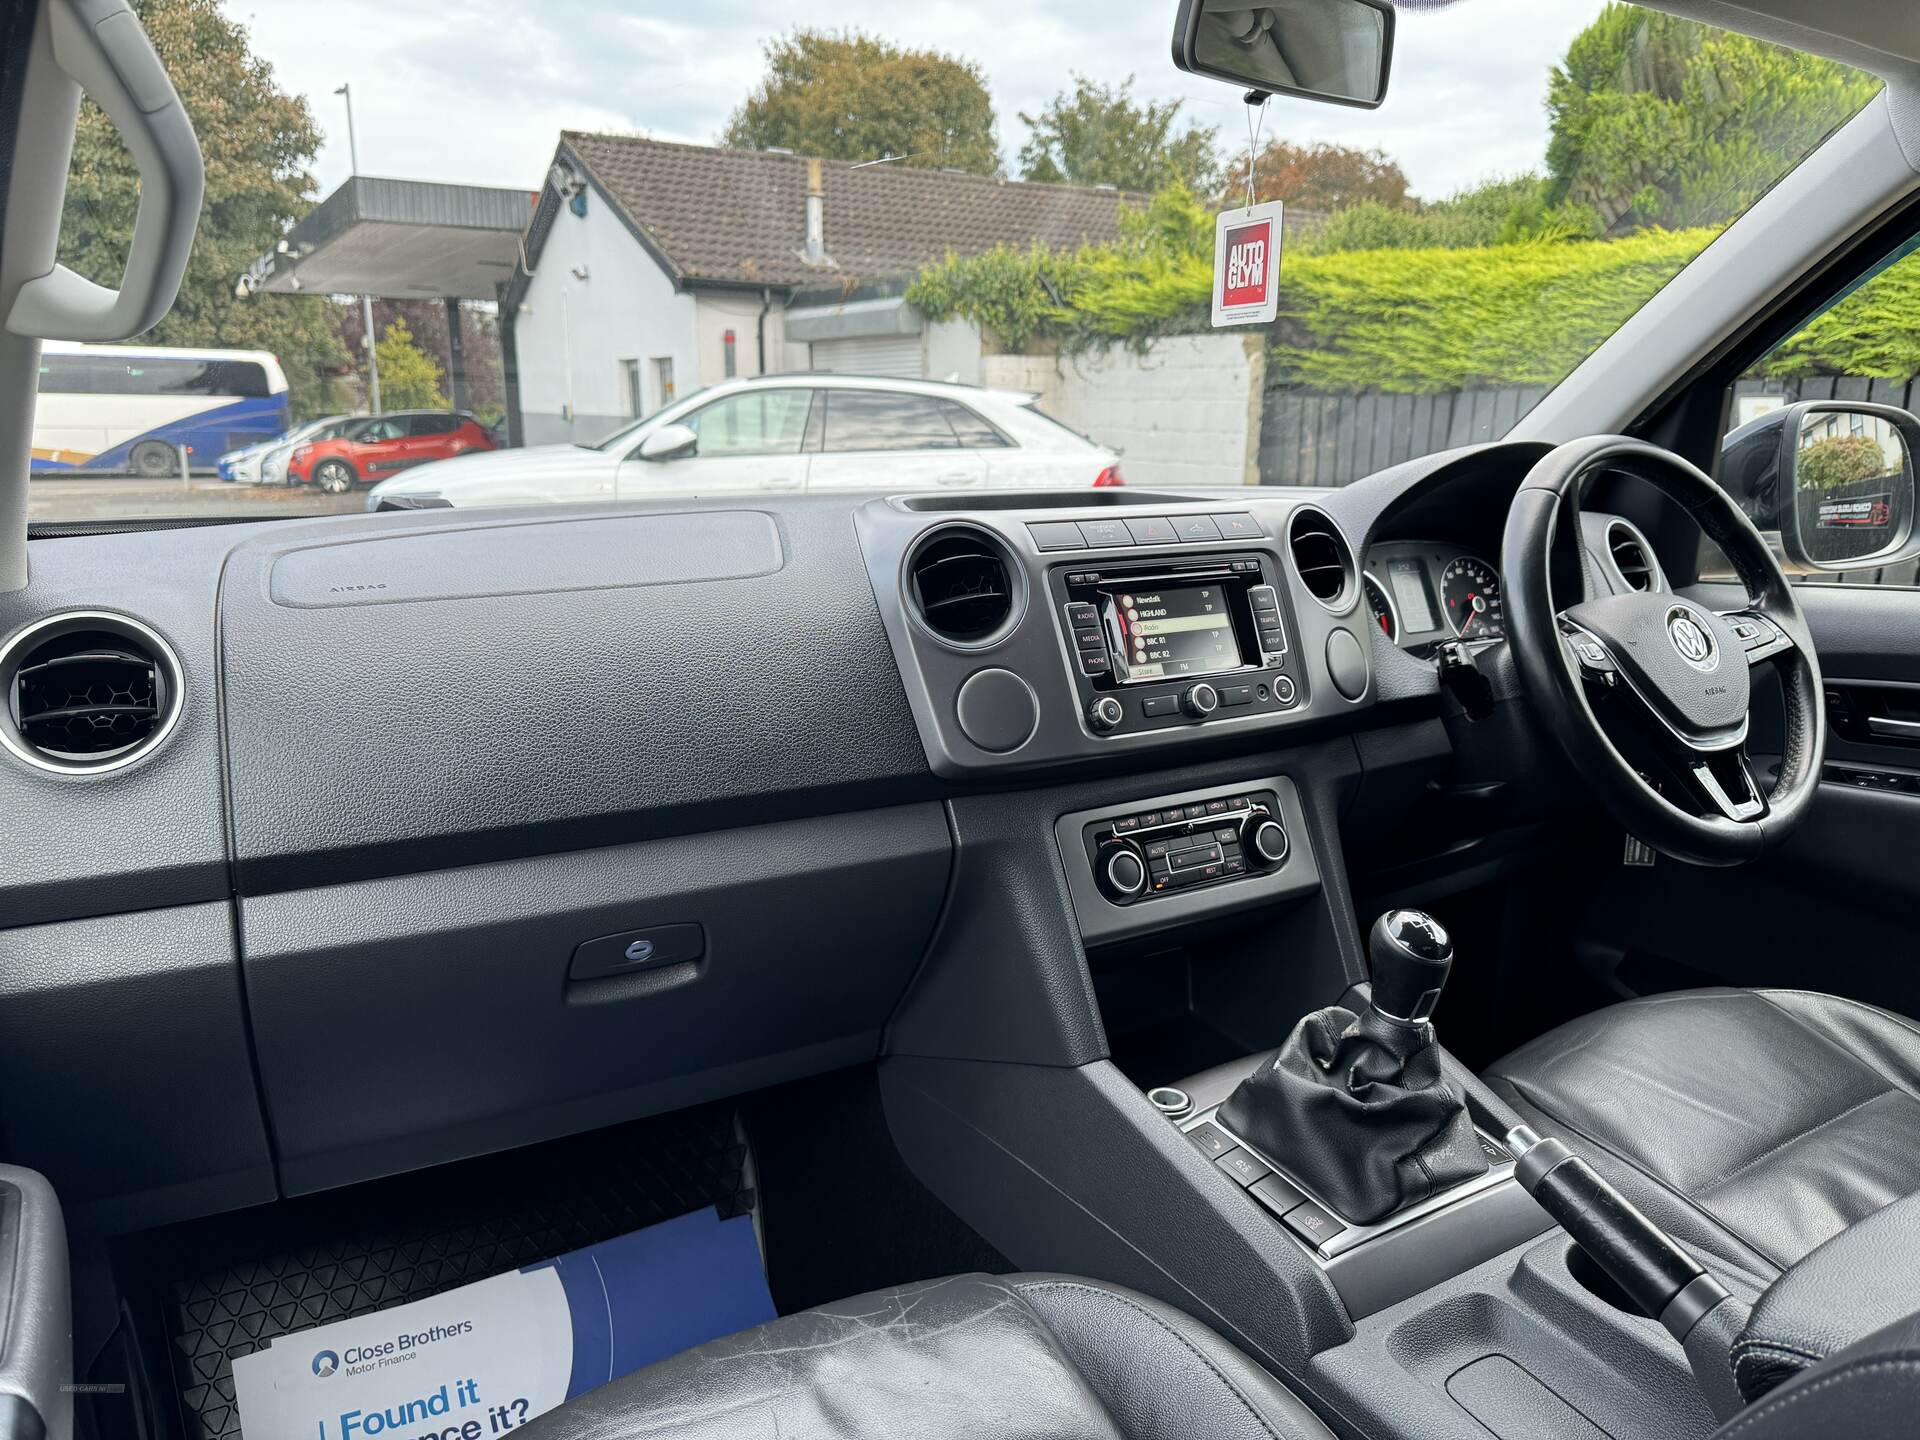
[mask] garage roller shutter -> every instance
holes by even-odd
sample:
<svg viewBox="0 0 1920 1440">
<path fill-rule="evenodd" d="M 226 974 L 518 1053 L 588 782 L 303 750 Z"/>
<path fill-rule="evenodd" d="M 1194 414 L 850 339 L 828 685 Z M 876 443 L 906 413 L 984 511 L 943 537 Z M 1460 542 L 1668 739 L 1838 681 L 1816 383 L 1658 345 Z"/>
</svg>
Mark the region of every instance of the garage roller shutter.
<svg viewBox="0 0 1920 1440">
<path fill-rule="evenodd" d="M 922 343 L 918 335 L 852 338 L 812 342 L 812 364 L 815 369 L 837 373 L 902 378 L 923 378 Z"/>
</svg>

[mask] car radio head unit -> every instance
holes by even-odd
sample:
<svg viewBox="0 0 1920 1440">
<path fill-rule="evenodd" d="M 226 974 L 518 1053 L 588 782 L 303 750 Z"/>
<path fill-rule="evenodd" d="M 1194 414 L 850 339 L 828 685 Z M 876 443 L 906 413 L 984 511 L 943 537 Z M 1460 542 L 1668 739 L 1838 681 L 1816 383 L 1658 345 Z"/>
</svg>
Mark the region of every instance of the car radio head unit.
<svg viewBox="0 0 1920 1440">
<path fill-rule="evenodd" d="M 1205 720 L 1214 716 L 1290 708 L 1299 701 L 1298 680 L 1289 672 L 1289 619 L 1266 556 L 1242 554 L 1125 561 L 1096 569 L 1062 569 L 1053 575 L 1091 729 L 1100 734 Z"/>
</svg>

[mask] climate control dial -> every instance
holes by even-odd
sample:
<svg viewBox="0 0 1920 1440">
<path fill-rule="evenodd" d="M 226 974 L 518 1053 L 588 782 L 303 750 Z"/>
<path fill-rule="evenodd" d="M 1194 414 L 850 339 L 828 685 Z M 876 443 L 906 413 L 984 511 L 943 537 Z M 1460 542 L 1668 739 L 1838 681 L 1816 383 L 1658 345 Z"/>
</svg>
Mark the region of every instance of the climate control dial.
<svg viewBox="0 0 1920 1440">
<path fill-rule="evenodd" d="M 1117 842 L 1102 852 L 1096 872 L 1101 889 L 1111 899 L 1122 902 L 1133 899 L 1145 891 L 1148 881 L 1148 866 L 1139 849 L 1130 842 Z"/>
<path fill-rule="evenodd" d="M 1258 867 L 1271 868 L 1284 862 L 1290 848 L 1290 842 L 1284 827 L 1271 816 L 1256 811 L 1245 818 L 1241 826 L 1243 848 L 1250 863 Z"/>
</svg>

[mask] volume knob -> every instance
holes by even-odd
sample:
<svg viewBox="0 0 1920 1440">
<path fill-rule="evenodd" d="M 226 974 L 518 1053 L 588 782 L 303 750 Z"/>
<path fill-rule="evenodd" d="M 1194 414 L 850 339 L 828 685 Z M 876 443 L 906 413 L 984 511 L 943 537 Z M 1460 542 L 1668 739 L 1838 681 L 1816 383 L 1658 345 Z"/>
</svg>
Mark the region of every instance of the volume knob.
<svg viewBox="0 0 1920 1440">
<path fill-rule="evenodd" d="M 1269 866 L 1277 865 L 1285 859 L 1289 849 L 1289 839 L 1283 827 L 1271 817 L 1254 816 L 1246 824 L 1245 844 L 1252 857 L 1257 857 L 1257 863 Z"/>
<path fill-rule="evenodd" d="M 1188 688 L 1181 697 L 1181 708 L 1191 717 L 1203 719 L 1211 715 L 1219 706 L 1220 698 L 1218 691 L 1211 683 L 1199 682 Z"/>
<path fill-rule="evenodd" d="M 1087 714 L 1088 722 L 1093 729 L 1104 732 L 1116 729 L 1123 721 L 1125 714 L 1124 708 L 1119 700 L 1112 696 L 1103 696 L 1095 699 L 1090 705 Z"/>
<path fill-rule="evenodd" d="M 1119 844 L 1107 851 L 1103 857 L 1100 874 L 1103 890 L 1112 898 L 1119 901 L 1131 900 L 1145 889 L 1148 876 L 1147 868 L 1139 852 L 1131 845 Z"/>
</svg>

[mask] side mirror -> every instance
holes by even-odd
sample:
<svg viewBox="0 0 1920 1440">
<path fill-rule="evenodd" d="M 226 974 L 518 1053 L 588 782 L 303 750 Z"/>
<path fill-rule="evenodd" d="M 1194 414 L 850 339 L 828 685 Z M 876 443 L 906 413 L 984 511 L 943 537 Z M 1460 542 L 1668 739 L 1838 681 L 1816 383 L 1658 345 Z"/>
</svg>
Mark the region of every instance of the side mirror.
<svg viewBox="0 0 1920 1440">
<path fill-rule="evenodd" d="M 1920 418 L 1895 407 L 1849 401 L 1812 401 L 1790 405 L 1763 416 L 1729 435 L 1722 453 L 1722 481 L 1743 496 L 1757 528 L 1777 530 L 1789 561 L 1808 571 L 1840 571 L 1878 567 L 1920 553 L 1914 530 L 1916 488 L 1914 456 L 1920 452 Z"/>
<path fill-rule="evenodd" d="M 1389 0 L 1187 0 L 1179 0 L 1171 52 L 1176 67 L 1201 76 L 1227 81 L 1263 95 L 1289 95 L 1360 108 L 1378 108 L 1386 95 L 1394 30 L 1394 8 Z"/>
<path fill-rule="evenodd" d="M 657 462 L 691 457 L 697 453 L 698 435 L 692 428 L 684 424 L 670 423 L 655 429 L 642 443 L 637 454 L 643 460 Z"/>
</svg>

